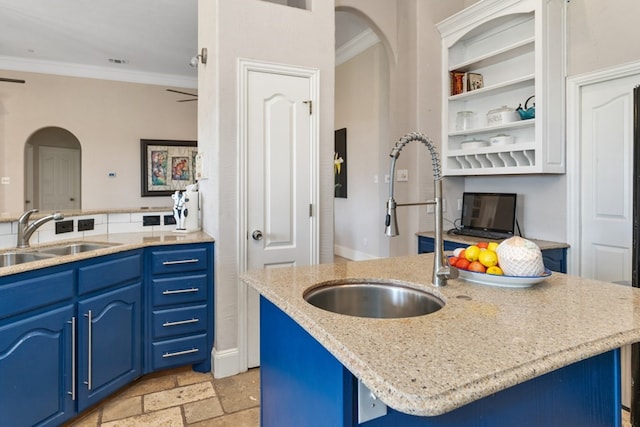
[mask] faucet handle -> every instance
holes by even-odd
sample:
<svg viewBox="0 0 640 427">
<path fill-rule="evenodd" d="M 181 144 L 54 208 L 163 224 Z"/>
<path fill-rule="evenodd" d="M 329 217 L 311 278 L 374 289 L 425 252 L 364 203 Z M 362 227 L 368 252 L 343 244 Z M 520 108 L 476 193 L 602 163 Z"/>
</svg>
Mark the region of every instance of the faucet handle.
<svg viewBox="0 0 640 427">
<path fill-rule="evenodd" d="M 28 220 L 31 215 L 31 214 L 39 212 L 39 210 L 37 209 L 32 209 L 23 213 L 18 220 L 20 223 L 28 221 Z"/>
</svg>

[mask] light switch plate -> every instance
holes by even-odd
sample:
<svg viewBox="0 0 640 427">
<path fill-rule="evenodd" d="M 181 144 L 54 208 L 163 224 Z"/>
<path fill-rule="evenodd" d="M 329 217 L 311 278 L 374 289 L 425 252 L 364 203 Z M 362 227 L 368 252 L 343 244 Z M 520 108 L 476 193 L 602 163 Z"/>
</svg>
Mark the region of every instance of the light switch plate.
<svg viewBox="0 0 640 427">
<path fill-rule="evenodd" d="M 408 175 L 408 170 L 406 169 L 398 169 L 396 172 L 396 181 L 401 182 L 406 182 L 409 180 Z"/>
</svg>

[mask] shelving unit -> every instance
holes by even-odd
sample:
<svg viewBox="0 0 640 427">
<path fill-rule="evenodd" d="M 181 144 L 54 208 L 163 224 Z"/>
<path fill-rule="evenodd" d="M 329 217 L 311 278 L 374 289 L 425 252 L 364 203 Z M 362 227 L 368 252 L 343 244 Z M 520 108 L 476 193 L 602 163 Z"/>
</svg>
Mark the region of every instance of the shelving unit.
<svg viewBox="0 0 640 427">
<path fill-rule="evenodd" d="M 560 0 L 483 0 L 438 24 L 443 46 L 442 55 L 442 142 L 443 174 L 447 176 L 551 173 L 565 173 L 564 127 L 564 2 Z M 505 106 L 514 109 L 521 105 L 531 96 L 535 96 L 536 118 L 504 123 L 492 126 L 487 125 L 487 112 Z M 450 75 L 454 72 L 482 74 L 483 88 L 452 95 Z M 514 137 L 514 144 L 462 149 L 461 143 L 474 140 L 487 141 L 495 135 L 509 135 Z M 456 128 L 456 115 L 462 111 L 474 113 L 475 121 L 471 127 L 461 130 Z"/>
</svg>

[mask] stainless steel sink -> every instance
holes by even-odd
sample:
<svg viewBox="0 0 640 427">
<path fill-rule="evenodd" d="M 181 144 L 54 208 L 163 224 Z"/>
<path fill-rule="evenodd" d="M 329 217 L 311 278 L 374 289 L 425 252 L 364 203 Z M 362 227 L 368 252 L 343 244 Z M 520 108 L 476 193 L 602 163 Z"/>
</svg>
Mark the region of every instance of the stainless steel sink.
<svg viewBox="0 0 640 427">
<path fill-rule="evenodd" d="M 303 296 L 306 301 L 319 308 L 341 314 L 360 317 L 377 318 L 400 318 L 420 316 L 433 313 L 441 309 L 445 304 L 441 299 L 427 292 L 390 282 L 380 281 L 367 281 L 328 282 L 307 291 Z"/>
<path fill-rule="evenodd" d="M 0 267 L 6 267 L 24 263 L 31 262 L 54 257 L 54 255 L 50 254 L 44 254 L 29 252 L 5 252 L 0 254 Z"/>
<path fill-rule="evenodd" d="M 86 243 L 83 242 L 79 243 L 73 243 L 40 248 L 33 252 L 40 253 L 49 254 L 59 256 L 65 255 L 76 254 L 94 250 L 116 246 L 116 244 L 100 243 Z"/>
</svg>

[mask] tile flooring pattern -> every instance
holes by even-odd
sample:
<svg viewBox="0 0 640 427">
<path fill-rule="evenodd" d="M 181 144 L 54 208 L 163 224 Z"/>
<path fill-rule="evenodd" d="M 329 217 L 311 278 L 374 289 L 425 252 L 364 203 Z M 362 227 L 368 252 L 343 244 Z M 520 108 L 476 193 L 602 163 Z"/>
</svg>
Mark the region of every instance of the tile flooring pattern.
<svg viewBox="0 0 640 427">
<path fill-rule="evenodd" d="M 245 373 L 222 379 L 214 379 L 210 373 L 193 372 L 189 366 L 147 375 L 141 378 L 87 412 L 65 424 L 66 427 L 230 427 L 256 427 L 260 426 L 259 417 L 259 369 L 252 369 Z"/>
</svg>

